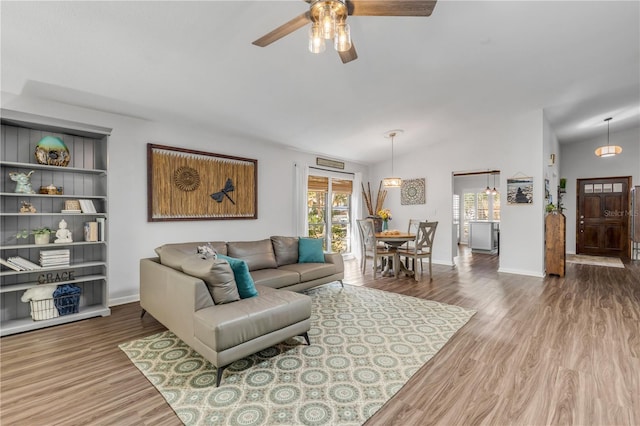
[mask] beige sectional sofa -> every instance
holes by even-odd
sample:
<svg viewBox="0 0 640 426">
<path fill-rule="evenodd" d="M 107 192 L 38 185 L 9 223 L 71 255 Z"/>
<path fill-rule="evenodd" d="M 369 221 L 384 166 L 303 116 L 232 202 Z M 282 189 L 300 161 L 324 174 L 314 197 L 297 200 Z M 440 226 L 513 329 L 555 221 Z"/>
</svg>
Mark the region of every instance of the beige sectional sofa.
<svg viewBox="0 0 640 426">
<path fill-rule="evenodd" d="M 207 243 L 197 242 L 165 245 L 156 249 L 158 257 L 140 260 L 140 303 L 144 313 L 148 312 L 186 343 L 217 367 L 219 385 L 224 368 L 233 362 L 297 335 L 302 335 L 309 344 L 307 332 L 310 328 L 311 300 L 309 296 L 296 292 L 335 281 L 343 282 L 344 266 L 341 255 L 336 253 L 324 253 L 324 263 L 298 263 L 298 238 L 274 236 L 266 240 L 234 242 L 216 242 L 208 243 L 220 254 L 245 261 L 258 295 L 226 303 L 215 304 L 214 298 L 217 282 L 230 280 L 209 274 L 198 277 L 183 272 L 183 266 L 198 258 L 197 249 Z M 213 269 L 228 265 L 222 260 L 208 260 Z"/>
</svg>

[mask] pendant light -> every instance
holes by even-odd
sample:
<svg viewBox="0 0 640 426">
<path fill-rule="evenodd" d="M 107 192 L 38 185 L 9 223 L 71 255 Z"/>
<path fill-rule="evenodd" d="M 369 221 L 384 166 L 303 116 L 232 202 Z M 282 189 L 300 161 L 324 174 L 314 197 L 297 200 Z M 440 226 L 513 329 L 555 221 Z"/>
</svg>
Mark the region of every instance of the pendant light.
<svg viewBox="0 0 640 426">
<path fill-rule="evenodd" d="M 387 177 L 383 179 L 383 186 L 389 188 L 397 188 L 401 186 L 402 181 L 400 177 L 394 177 L 394 137 L 403 132 L 402 130 L 393 130 L 386 133 L 385 137 L 391 139 L 391 177 Z"/>
<path fill-rule="evenodd" d="M 490 172 L 487 172 L 487 185 L 485 191 L 486 194 L 489 195 L 492 193 L 491 188 L 489 186 L 489 180 Z"/>
<path fill-rule="evenodd" d="M 491 194 L 495 196 L 496 194 L 497 196 L 498 192 L 496 188 L 495 181 L 495 173 L 493 173 L 493 182 L 494 186 L 491 192 Z"/>
<path fill-rule="evenodd" d="M 610 117 L 604 120 L 607 124 L 607 145 L 599 147 L 595 151 L 595 155 L 602 157 L 609 157 L 617 155 L 621 153 L 622 149 L 620 146 L 614 145 L 613 146 L 609 145 L 609 123 L 612 118 Z"/>
</svg>

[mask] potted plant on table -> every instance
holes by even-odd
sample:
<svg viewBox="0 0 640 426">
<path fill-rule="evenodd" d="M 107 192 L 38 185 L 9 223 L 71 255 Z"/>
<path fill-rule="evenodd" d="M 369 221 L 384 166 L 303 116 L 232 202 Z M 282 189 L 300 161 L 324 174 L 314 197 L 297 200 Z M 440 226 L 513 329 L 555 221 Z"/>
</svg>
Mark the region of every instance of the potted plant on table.
<svg viewBox="0 0 640 426">
<path fill-rule="evenodd" d="M 48 244 L 50 241 L 50 234 L 54 232 L 50 228 L 46 227 L 40 227 L 42 228 L 37 228 L 32 230 L 30 233 L 34 235 L 35 243 L 36 245 Z"/>
</svg>

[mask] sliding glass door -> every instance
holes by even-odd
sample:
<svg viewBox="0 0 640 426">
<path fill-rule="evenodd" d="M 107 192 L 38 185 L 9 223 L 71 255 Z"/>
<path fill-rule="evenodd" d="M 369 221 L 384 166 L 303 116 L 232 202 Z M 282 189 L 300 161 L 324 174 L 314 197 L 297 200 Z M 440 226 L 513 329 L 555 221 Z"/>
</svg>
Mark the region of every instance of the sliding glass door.
<svg viewBox="0 0 640 426">
<path fill-rule="evenodd" d="M 308 236 L 315 238 L 323 238 L 323 249 L 339 253 L 351 253 L 351 226 L 353 181 L 349 179 L 309 174 L 308 181 L 307 204 L 308 208 Z"/>
</svg>

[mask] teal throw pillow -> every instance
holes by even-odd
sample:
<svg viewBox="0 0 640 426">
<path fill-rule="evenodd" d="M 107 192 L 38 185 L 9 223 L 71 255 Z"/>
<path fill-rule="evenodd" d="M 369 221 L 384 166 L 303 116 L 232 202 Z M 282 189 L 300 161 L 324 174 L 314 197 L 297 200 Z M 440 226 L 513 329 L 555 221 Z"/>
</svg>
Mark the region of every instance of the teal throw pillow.
<svg viewBox="0 0 640 426">
<path fill-rule="evenodd" d="M 243 260 L 230 257 L 224 255 L 218 254 L 216 258 L 226 260 L 229 264 L 233 272 L 240 298 L 243 299 L 254 297 L 258 295 L 254 282 L 249 272 L 247 263 Z"/>
<path fill-rule="evenodd" d="M 308 238 L 299 238 L 298 245 L 298 263 L 325 263 L 323 250 L 322 245 L 323 241 L 322 239 Z"/>
</svg>

